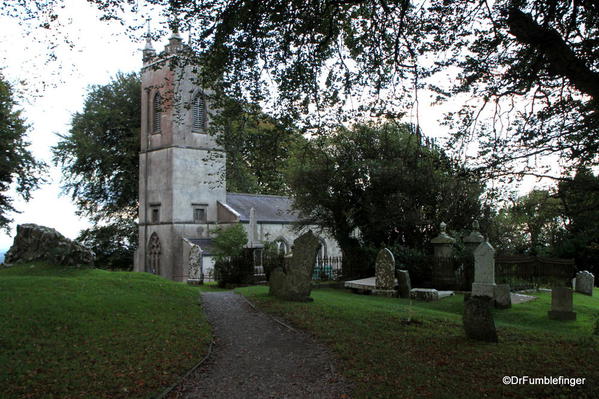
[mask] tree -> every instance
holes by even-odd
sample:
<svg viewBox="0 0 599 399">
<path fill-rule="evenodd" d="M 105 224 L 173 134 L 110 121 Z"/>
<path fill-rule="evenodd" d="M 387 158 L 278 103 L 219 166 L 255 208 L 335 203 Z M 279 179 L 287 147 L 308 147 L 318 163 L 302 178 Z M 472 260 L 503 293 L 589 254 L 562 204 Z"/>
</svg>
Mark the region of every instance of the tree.
<svg viewBox="0 0 599 399">
<path fill-rule="evenodd" d="M 107 85 L 95 85 L 89 89 L 83 110 L 74 114 L 69 133 L 65 135 L 60 135 L 61 141 L 53 148 L 54 162 L 63 168 L 63 189 L 70 194 L 78 209 L 79 213 L 91 218 L 94 223 L 109 222 L 116 220 L 132 220 L 137 217 L 138 185 L 139 170 L 138 159 L 141 119 L 141 89 L 139 77 L 136 73 L 125 74 L 119 73 Z"/>
<path fill-rule="evenodd" d="M 493 242 L 499 252 L 510 254 L 520 254 L 524 253 L 532 255 L 553 256 L 559 254 L 559 249 L 566 236 L 566 221 L 562 202 L 558 196 L 546 190 L 532 190 L 531 192 L 519 198 L 509 206 L 499 211 L 492 224 L 492 230 Z"/>
<path fill-rule="evenodd" d="M 162 5 L 172 27 L 193 28 L 206 82 L 211 82 L 225 94 L 236 99 L 268 100 L 292 120 L 301 119 L 310 128 L 373 115 L 398 115 L 413 107 L 422 88 L 434 90 L 445 102 L 467 93 L 473 100 L 447 117 L 455 135 L 450 147 L 459 149 L 474 137 L 481 142 L 479 155 L 471 159 L 497 175 L 528 173 L 542 175 L 548 172 L 535 163 L 539 157 L 554 154 L 568 166 L 598 164 L 599 44 L 596 38 L 599 27 L 599 3 L 593 0 L 521 0 L 473 1 L 469 0 L 414 2 L 406 0 L 328 0 L 309 2 L 298 0 L 238 1 L 188 0 L 151 0 L 151 4 Z M 62 0 L 36 0 L 8 5 L 3 13 L 24 18 L 39 18 L 44 27 L 61 26 L 55 11 Z M 129 11 L 136 11 L 134 4 L 126 0 L 105 1 L 92 0 L 104 14 L 103 19 L 127 21 Z"/>
<path fill-rule="evenodd" d="M 241 224 L 235 224 L 227 228 L 219 227 L 215 232 L 215 236 L 213 240 L 213 251 L 217 261 L 220 261 L 241 256 L 243 250 L 247 242 L 247 235 L 244 228 Z"/>
<path fill-rule="evenodd" d="M 572 179 L 560 181 L 558 194 L 563 203 L 565 214 L 567 218 L 567 226 L 568 234 L 567 238 L 560 247 L 561 256 L 575 258 L 577 267 L 582 270 L 586 269 L 592 271 L 597 275 L 598 270 L 597 261 L 599 257 L 599 215 L 597 211 L 599 207 L 599 177 L 595 175 L 587 168 L 580 168 Z"/>
<path fill-rule="evenodd" d="M 433 144 L 424 144 L 419 134 L 413 132 L 409 126 L 389 123 L 381 125 L 371 124 L 356 125 L 352 129 L 340 128 L 328 135 L 313 140 L 296 153 L 289 174 L 289 183 L 293 192 L 294 203 L 303 215 L 302 225 L 320 225 L 329 231 L 338 242 L 344 254 L 344 271 L 363 273 L 368 272 L 362 268 L 369 263 L 364 261 L 366 249 L 397 245 L 423 250 L 427 248 L 431 239 L 438 233 L 438 226 L 443 220 L 454 230 L 464 230 L 482 213 L 480 199 L 483 188 L 476 176 L 449 158 Z M 359 240 L 355 234 L 356 228 L 361 232 Z"/>
<path fill-rule="evenodd" d="M 12 204 L 13 200 L 8 193 L 12 184 L 15 184 L 17 194 L 27 201 L 31 198 L 31 192 L 43 182 L 43 178 L 41 174 L 45 164 L 35 159 L 27 148 L 26 136 L 27 126 L 25 121 L 21 115 L 21 111 L 16 109 L 17 104 L 14 100 L 14 95 L 10 84 L 4 81 L 3 77 L 0 73 L 0 227 L 8 232 L 10 220 L 8 213 L 17 211 Z"/>
<path fill-rule="evenodd" d="M 130 269 L 137 240 L 136 220 L 138 207 L 139 143 L 141 120 L 141 87 L 139 77 L 136 73 L 125 74 L 119 73 L 107 85 L 95 85 L 89 89 L 82 112 L 77 112 L 73 116 L 69 133 L 61 136 L 61 140 L 53 149 L 55 164 L 60 165 L 63 171 L 63 190 L 70 194 L 77 207 L 78 213 L 90 217 L 94 227 L 83 230 L 77 239 L 93 249 L 97 257 L 98 267 L 114 269 Z"/>
<path fill-rule="evenodd" d="M 226 171 L 226 182 L 228 191 L 248 193 L 282 195 L 289 194 L 289 188 L 285 179 L 285 171 L 293 148 L 305 140 L 299 131 L 290 124 L 266 115 L 258 105 L 238 102 L 226 98 L 219 114 L 215 115 L 212 128 L 213 134 L 217 134 L 217 140 L 224 148 L 227 154 Z"/>
</svg>

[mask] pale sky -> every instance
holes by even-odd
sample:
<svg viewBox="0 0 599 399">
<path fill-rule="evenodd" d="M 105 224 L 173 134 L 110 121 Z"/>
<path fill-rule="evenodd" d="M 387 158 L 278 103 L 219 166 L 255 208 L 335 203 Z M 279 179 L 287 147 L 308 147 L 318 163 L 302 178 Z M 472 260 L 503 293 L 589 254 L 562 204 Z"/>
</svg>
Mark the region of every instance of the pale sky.
<svg viewBox="0 0 599 399">
<path fill-rule="evenodd" d="M 30 25 L 19 25 L 19 21 L 0 16 L 0 70 L 5 77 L 23 97 L 18 99 L 24 116 L 31 127 L 28 135 L 33 155 L 51 165 L 51 147 L 58 142 L 58 134 L 67 134 L 72 114 L 82 110 L 87 86 L 94 84 L 106 84 L 118 72 L 140 71 L 141 65 L 141 49 L 144 44 L 141 35 L 137 41 L 130 39 L 124 32 L 124 27 L 115 22 L 110 23 L 99 21 L 99 14 L 94 7 L 81 0 L 66 0 L 67 7 L 57 11 L 63 26 L 60 30 L 48 30 Z M 61 194 L 60 187 L 61 172 L 59 168 L 50 166 L 48 173 L 49 182 L 34 192 L 32 200 L 26 203 L 18 198 L 13 204 L 21 213 L 9 215 L 14 221 L 11 226 L 11 234 L 0 231 L 0 253 L 9 248 L 18 223 L 34 223 L 54 228 L 69 238 L 75 238 L 81 229 L 89 226 L 89 221 L 74 214 L 76 210 L 69 197 Z M 442 116 L 443 109 L 428 107 L 426 99 L 421 97 L 419 122 L 427 136 L 442 137 L 445 130 L 437 122 Z M 55 42 L 62 43 L 54 49 L 58 61 L 47 62 L 48 45 Z M 137 18 L 142 22 L 150 11 L 142 6 Z M 72 42 L 72 47 L 60 40 L 51 37 L 58 34 Z M 165 39 L 153 44 L 159 52 L 165 43 Z M 415 122 L 413 112 L 410 121 Z"/>
<path fill-rule="evenodd" d="M 78 0 L 71 0 L 65 9 L 61 10 L 60 17 L 65 23 L 64 32 L 74 44 L 73 50 L 66 45 L 59 46 L 56 51 L 58 61 L 47 63 L 45 55 L 52 31 L 19 25 L 18 21 L 0 16 L 0 63 L 3 76 L 26 98 L 18 99 L 24 116 L 31 127 L 28 136 L 34 156 L 51 165 L 51 147 L 58 142 L 58 134 L 68 132 L 71 114 L 82 110 L 86 89 L 90 84 L 106 84 L 119 71 L 127 72 L 140 70 L 141 64 L 141 54 L 139 49 L 143 47 L 142 41 L 136 43 L 127 38 L 118 24 L 99 21 L 97 12 L 85 2 Z M 49 182 L 33 193 L 33 199 L 27 203 L 21 200 L 15 200 L 14 207 L 23 213 L 10 215 L 14 220 L 10 236 L 0 231 L 0 251 L 9 248 L 18 223 L 35 223 L 55 228 L 69 238 L 75 238 L 81 229 L 89 226 L 88 221 L 75 215 L 75 208 L 69 197 L 60 194 L 61 170 L 55 167 L 49 167 Z M 34 95 L 36 89 L 40 95 Z"/>
</svg>

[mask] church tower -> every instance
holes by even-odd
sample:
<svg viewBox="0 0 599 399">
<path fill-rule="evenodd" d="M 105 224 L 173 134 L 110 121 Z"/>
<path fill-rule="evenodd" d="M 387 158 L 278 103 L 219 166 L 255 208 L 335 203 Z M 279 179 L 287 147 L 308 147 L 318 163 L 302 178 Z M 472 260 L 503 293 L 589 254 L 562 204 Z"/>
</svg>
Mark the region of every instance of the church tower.
<svg viewBox="0 0 599 399">
<path fill-rule="evenodd" d="M 185 47 L 179 34 L 174 32 L 163 53 L 157 55 L 151 45 L 149 37 L 143 53 L 143 66 L 141 74 L 142 94 L 139 200 L 139 239 L 135 262 L 135 270 L 154 273 L 175 281 L 185 281 L 187 277 L 182 254 L 183 239 L 206 237 L 210 226 L 217 221 L 217 202 L 226 203 L 225 170 L 225 153 L 208 132 L 211 112 L 207 99 L 207 93 L 198 86 L 197 67 L 186 62 Z"/>
</svg>

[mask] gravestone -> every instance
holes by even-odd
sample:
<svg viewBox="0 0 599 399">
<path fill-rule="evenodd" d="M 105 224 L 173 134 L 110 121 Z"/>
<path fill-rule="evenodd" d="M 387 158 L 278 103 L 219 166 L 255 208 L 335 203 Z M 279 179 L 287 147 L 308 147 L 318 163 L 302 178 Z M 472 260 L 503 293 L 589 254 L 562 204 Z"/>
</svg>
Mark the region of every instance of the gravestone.
<svg viewBox="0 0 599 399">
<path fill-rule="evenodd" d="M 510 287 L 508 284 L 497 284 L 494 291 L 495 307 L 499 309 L 507 309 L 512 307 Z"/>
<path fill-rule="evenodd" d="M 576 312 L 573 311 L 573 294 L 572 290 L 568 287 L 554 287 L 552 290 L 552 297 L 551 310 L 547 312 L 549 319 L 556 320 L 576 320 Z"/>
<path fill-rule="evenodd" d="M 481 341 L 490 342 L 498 342 L 498 339 L 491 308 L 492 299 L 487 296 L 471 296 L 464 304 L 463 324 L 466 335 L 469 338 Z"/>
<path fill-rule="evenodd" d="M 393 254 L 386 248 L 382 248 L 377 255 L 375 266 L 375 291 L 384 291 L 382 293 L 386 291 L 392 291 L 394 294 L 395 282 L 395 262 Z"/>
<path fill-rule="evenodd" d="M 485 241 L 476 248 L 474 252 L 475 267 L 474 274 L 474 282 L 472 285 L 472 296 L 486 296 L 490 298 L 494 298 L 495 286 L 495 261 L 494 257 L 495 251 L 489 242 Z"/>
<path fill-rule="evenodd" d="M 317 254 L 321 244 L 317 237 L 310 230 L 296 239 L 293 244 L 293 253 L 286 268 L 280 267 L 275 268 L 271 273 L 269 283 L 270 288 L 269 294 L 281 299 L 292 301 L 313 301 L 310 297 L 312 276 Z"/>
<path fill-rule="evenodd" d="M 190 250 L 189 257 L 189 266 L 188 283 L 193 284 L 203 284 L 204 278 L 202 263 L 202 251 L 198 245 L 193 244 Z"/>
<path fill-rule="evenodd" d="M 576 274 L 575 288 L 576 292 L 577 292 L 592 296 L 593 292 L 594 282 L 594 275 L 588 271 L 581 271 Z"/>
<path fill-rule="evenodd" d="M 397 275 L 399 296 L 402 298 L 410 298 L 411 283 L 408 270 L 398 270 Z"/>
</svg>

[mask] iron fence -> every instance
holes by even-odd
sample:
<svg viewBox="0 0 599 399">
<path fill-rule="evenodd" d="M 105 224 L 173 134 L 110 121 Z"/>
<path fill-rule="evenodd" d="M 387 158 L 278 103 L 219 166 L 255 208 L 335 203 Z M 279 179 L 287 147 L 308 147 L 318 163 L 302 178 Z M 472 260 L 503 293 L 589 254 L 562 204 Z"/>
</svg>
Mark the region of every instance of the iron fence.
<svg viewBox="0 0 599 399">
<path fill-rule="evenodd" d="M 342 274 L 342 257 L 338 256 L 339 257 L 317 257 L 312 277 L 313 280 L 337 280 L 341 278 Z"/>
<path fill-rule="evenodd" d="M 564 259 L 533 256 L 500 256 L 495 258 L 496 282 L 502 284 L 509 284 L 512 289 L 523 289 L 538 288 L 539 286 L 564 285 L 569 285 L 571 279 L 576 275 L 576 267 L 573 259 Z"/>
</svg>

